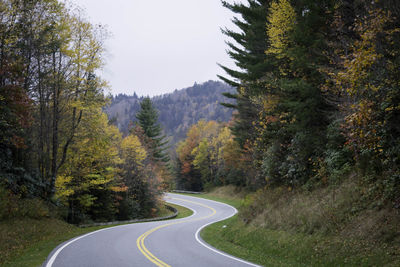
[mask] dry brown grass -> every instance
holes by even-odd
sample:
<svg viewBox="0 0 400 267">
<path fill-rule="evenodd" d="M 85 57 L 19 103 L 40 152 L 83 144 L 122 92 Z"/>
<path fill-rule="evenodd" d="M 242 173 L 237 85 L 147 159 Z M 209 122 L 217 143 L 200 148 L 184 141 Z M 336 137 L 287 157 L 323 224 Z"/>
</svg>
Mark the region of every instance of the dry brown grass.
<svg viewBox="0 0 400 267">
<path fill-rule="evenodd" d="M 224 186 L 215 188 L 208 193 L 208 195 L 211 195 L 217 197 L 231 199 L 244 199 L 244 197 L 249 193 L 245 189 L 231 185 L 226 185 L 228 186 Z"/>
<path fill-rule="evenodd" d="M 207 227 L 202 233 L 202 237 L 212 245 L 233 255 L 267 266 L 400 266 L 400 246 L 398 242 L 400 219 L 395 210 L 389 209 L 377 209 L 367 208 L 366 202 L 362 196 L 363 190 L 354 180 L 348 179 L 339 186 L 320 188 L 310 192 L 302 190 L 289 191 L 286 187 L 261 190 L 257 192 L 248 194 L 243 200 L 237 199 L 236 203 L 242 204 L 240 208 L 239 217 L 234 217 Z M 231 202 L 232 197 L 246 193 L 231 187 L 225 187 L 214 190 L 202 197 L 222 200 L 226 195 L 230 199 L 226 203 Z"/>
<path fill-rule="evenodd" d="M 327 234 L 332 234 L 344 237 L 356 238 L 368 241 L 389 243 L 400 246 L 400 215 L 398 210 L 387 208 L 383 209 L 371 208 L 366 208 L 368 207 L 362 197 L 362 188 L 354 181 L 348 179 L 340 185 L 336 187 L 329 187 L 317 189 L 311 192 L 300 190 L 290 191 L 286 188 L 265 189 L 248 195 L 241 210 L 241 218 L 252 226 L 310 234 L 316 233 Z"/>
</svg>

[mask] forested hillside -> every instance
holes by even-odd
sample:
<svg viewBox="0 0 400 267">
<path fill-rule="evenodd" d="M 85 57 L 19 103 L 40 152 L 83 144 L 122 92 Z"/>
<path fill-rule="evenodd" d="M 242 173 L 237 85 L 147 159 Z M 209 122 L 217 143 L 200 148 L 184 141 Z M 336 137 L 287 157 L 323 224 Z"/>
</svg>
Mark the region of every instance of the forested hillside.
<svg viewBox="0 0 400 267">
<path fill-rule="evenodd" d="M 104 43 L 108 33 L 103 26 L 90 24 L 81 9 L 56 0 L 40 1 L 19 1 L 7 0 L 0 2 L 0 204 L 0 220 L 27 217 L 37 218 L 55 215 L 49 211 L 49 207 L 60 212 L 65 220 L 75 223 L 154 216 L 158 209 L 160 189 L 167 175 L 165 164 L 155 159 L 154 150 L 159 149 L 152 139 L 157 137 L 157 132 L 148 136 L 139 125 L 123 138 L 118 129 L 110 123 L 103 109 L 107 101 L 104 91 L 106 83 L 96 74 L 104 63 Z M 145 117 L 142 124 L 153 126 L 154 122 L 147 122 Z"/>
<path fill-rule="evenodd" d="M 222 5 L 233 14 L 236 28 L 221 30 L 227 39 L 228 54 L 240 70 L 221 66 L 227 75 L 218 77 L 224 82 L 210 81 L 153 98 L 121 94 L 109 99 L 105 94 L 106 83 L 98 74 L 104 63 L 104 43 L 108 33 L 102 25 L 93 26 L 86 18 L 83 11 L 58 0 L 2 0 L 0 7 L 0 219 L 10 225 L 24 218 L 40 219 L 53 216 L 77 224 L 85 222 L 119 220 L 155 216 L 160 208 L 162 193 L 169 189 L 205 191 L 221 187 L 229 197 L 237 197 L 239 214 L 218 228 L 213 236 L 237 249 L 245 249 L 238 256 L 256 254 L 252 260 L 266 257 L 260 264 L 282 266 L 400 266 L 400 1 L 391 0 L 368 1 L 332 0 L 270 0 L 222 1 Z M 177 154 L 171 163 L 166 136 Z"/>
<path fill-rule="evenodd" d="M 396 207 L 400 206 L 399 160 L 400 146 L 399 68 L 400 50 L 400 4 L 396 1 L 360 2 L 333 0 L 325 1 L 249 0 L 247 4 L 230 4 L 223 1 L 224 6 L 241 19 L 232 19 L 240 30 L 236 32 L 227 29 L 223 31 L 229 39 L 229 55 L 243 71 L 238 71 L 222 66 L 227 75 L 219 78 L 237 89 L 234 94 L 224 94 L 238 103 L 232 106 L 236 111 L 230 128 L 240 150 L 240 158 L 246 161 L 242 183 L 253 189 L 282 186 L 296 188 L 339 183 L 346 174 L 352 173 L 361 179 L 363 185 L 368 189 L 365 197 Z M 200 146 L 203 138 L 210 142 L 215 134 L 200 134 L 201 138 L 195 140 Z M 208 174 L 216 177 L 220 172 L 214 171 Z M 193 159 L 195 152 L 189 153 L 188 157 Z M 184 173 L 189 165 L 183 163 Z M 192 137 L 190 129 L 187 141 Z"/>
<path fill-rule="evenodd" d="M 400 1 L 354 1 L 332 0 L 325 1 L 249 0 L 244 4 L 223 1 L 224 6 L 236 15 L 233 21 L 240 30 L 223 29 L 224 34 L 229 38 L 229 55 L 243 71 L 238 71 L 222 66 L 226 73 L 221 79 L 236 88 L 236 93 L 226 96 L 238 102 L 233 107 L 236 111 L 230 126 L 213 122 L 199 122 L 188 131 L 187 138 L 177 148 L 177 185 L 180 189 L 200 190 L 222 185 L 235 185 L 248 190 L 238 220 L 221 232 L 220 238 L 235 246 L 237 241 L 229 237 L 252 234 L 256 237 L 265 230 L 265 239 L 275 236 L 268 244 L 260 237 L 260 246 L 269 247 L 273 243 L 281 244 L 282 236 L 286 235 L 293 241 L 297 233 L 303 236 L 299 244 L 308 238 L 317 238 L 320 234 L 333 242 L 318 247 L 309 243 L 308 250 L 315 251 L 300 263 L 311 266 L 329 266 L 330 259 L 316 254 L 317 250 L 341 259 L 341 252 L 351 266 L 371 266 L 399 260 L 400 228 L 400 92 L 399 88 L 400 56 Z M 352 244 L 343 251 L 335 242 Z M 381 255 L 379 247 L 390 257 L 379 256 L 377 261 L 371 255 Z M 247 249 L 252 250 L 254 243 L 248 243 Z M 332 266 L 343 266 L 333 262 Z"/>
<path fill-rule="evenodd" d="M 232 110 L 222 106 L 218 103 L 226 102 L 226 98 L 221 93 L 234 92 L 233 88 L 223 83 L 214 81 L 209 81 L 201 84 L 195 84 L 191 87 L 179 90 L 176 90 L 172 93 L 154 97 L 151 99 L 155 107 L 159 113 L 159 121 L 164 130 L 166 135 L 170 138 L 170 144 L 174 144 L 185 136 L 187 130 L 201 119 L 225 122 L 231 120 Z M 136 95 L 129 96 L 120 94 L 112 98 L 112 102 L 105 110 L 109 117 L 118 127 L 123 133 L 127 133 L 131 123 L 136 121 L 136 115 L 140 107 L 140 103 L 143 98 Z"/>
</svg>

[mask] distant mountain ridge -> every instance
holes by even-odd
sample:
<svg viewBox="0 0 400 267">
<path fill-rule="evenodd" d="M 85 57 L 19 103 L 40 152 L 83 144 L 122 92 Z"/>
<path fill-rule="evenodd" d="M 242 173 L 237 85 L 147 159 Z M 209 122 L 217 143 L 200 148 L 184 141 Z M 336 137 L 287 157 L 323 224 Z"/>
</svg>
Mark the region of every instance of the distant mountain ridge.
<svg viewBox="0 0 400 267">
<path fill-rule="evenodd" d="M 201 119 L 225 122 L 230 121 L 233 110 L 220 105 L 221 102 L 231 102 L 221 94 L 227 92 L 234 93 L 234 89 L 228 85 L 224 83 L 216 81 L 208 81 L 201 84 L 196 83 L 191 87 L 173 91 L 174 92 L 150 98 L 159 113 L 159 122 L 162 126 L 166 135 L 171 139 L 171 146 L 175 144 L 186 136 L 186 133 L 190 126 L 196 123 Z M 136 114 L 140 108 L 140 103 L 143 97 L 138 97 L 135 93 L 131 96 L 123 94 L 119 94 L 111 99 L 111 104 L 107 107 L 105 111 L 113 122 L 125 135 L 129 130 L 130 124 L 136 122 Z"/>
</svg>

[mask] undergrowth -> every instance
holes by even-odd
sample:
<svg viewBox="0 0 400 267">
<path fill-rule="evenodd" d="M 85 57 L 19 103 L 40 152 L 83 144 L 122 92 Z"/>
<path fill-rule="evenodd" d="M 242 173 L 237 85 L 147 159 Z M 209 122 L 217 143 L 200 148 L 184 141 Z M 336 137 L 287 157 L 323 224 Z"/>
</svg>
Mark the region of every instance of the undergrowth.
<svg viewBox="0 0 400 267">
<path fill-rule="evenodd" d="M 301 189 L 295 190 L 291 190 L 283 187 L 271 189 L 267 188 L 247 195 L 242 204 L 240 218 L 249 225 L 271 229 L 281 230 L 311 234 L 315 233 L 322 234 L 332 234 L 346 237 L 350 237 L 377 242 L 392 243 L 400 246 L 400 215 L 398 210 L 388 207 L 383 207 L 379 208 L 368 204 L 363 197 L 364 192 L 364 188 L 354 180 L 348 179 L 339 185 L 315 189 L 311 191 Z"/>
<path fill-rule="evenodd" d="M 202 197 L 221 201 L 235 205 L 239 210 L 239 215 L 225 221 L 207 227 L 202 233 L 202 237 L 213 246 L 239 257 L 267 266 L 400 266 L 400 216 L 398 210 L 388 207 L 380 207 L 364 201 L 365 188 L 353 178 L 345 179 L 338 185 L 317 188 L 311 191 L 305 189 L 275 188 L 267 188 L 251 193 L 230 186 L 218 188 L 201 196 Z"/>
</svg>

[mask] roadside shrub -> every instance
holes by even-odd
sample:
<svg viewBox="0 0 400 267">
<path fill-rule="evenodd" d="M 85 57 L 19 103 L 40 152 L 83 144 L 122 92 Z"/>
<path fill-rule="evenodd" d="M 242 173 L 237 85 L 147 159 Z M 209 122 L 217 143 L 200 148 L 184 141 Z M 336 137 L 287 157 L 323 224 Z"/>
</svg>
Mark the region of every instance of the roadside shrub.
<svg viewBox="0 0 400 267">
<path fill-rule="evenodd" d="M 41 200 L 37 198 L 22 198 L 12 193 L 4 187 L 0 185 L 0 220 L 5 220 L 5 219 L 26 217 L 34 219 L 37 219 L 50 216 L 50 212 L 48 206 Z"/>
<path fill-rule="evenodd" d="M 225 185 L 232 184 L 230 185 L 239 186 L 244 186 L 246 183 L 245 174 L 242 170 L 234 168 L 232 168 L 227 171 L 227 173 Z"/>
<path fill-rule="evenodd" d="M 243 202 L 240 218 L 247 223 L 272 229 L 288 230 L 290 231 L 308 233 L 320 232 L 325 233 L 340 230 L 340 227 L 345 224 L 360 210 L 359 203 L 361 192 L 360 187 L 350 179 L 348 179 L 335 188 L 334 186 L 316 189 L 311 192 L 300 189 L 293 190 L 291 187 L 265 188 L 247 196 Z"/>
<path fill-rule="evenodd" d="M 281 171 L 282 163 L 284 162 L 285 152 L 286 151 L 283 151 L 282 147 L 279 142 L 274 142 L 267 150 L 264 155 L 261 167 L 262 171 L 267 183 L 273 185 L 282 183 L 282 178 Z"/>
<path fill-rule="evenodd" d="M 8 193 L 6 189 L 2 186 L 0 186 L 0 220 L 1 220 L 7 217 L 8 213 L 8 204 L 9 206 L 8 199 Z"/>
<path fill-rule="evenodd" d="M 50 215 L 49 209 L 45 203 L 41 200 L 36 198 L 34 199 L 23 199 L 19 200 L 18 210 L 16 214 L 16 217 L 28 217 L 34 219 L 39 219 L 45 217 L 49 217 Z"/>
</svg>

